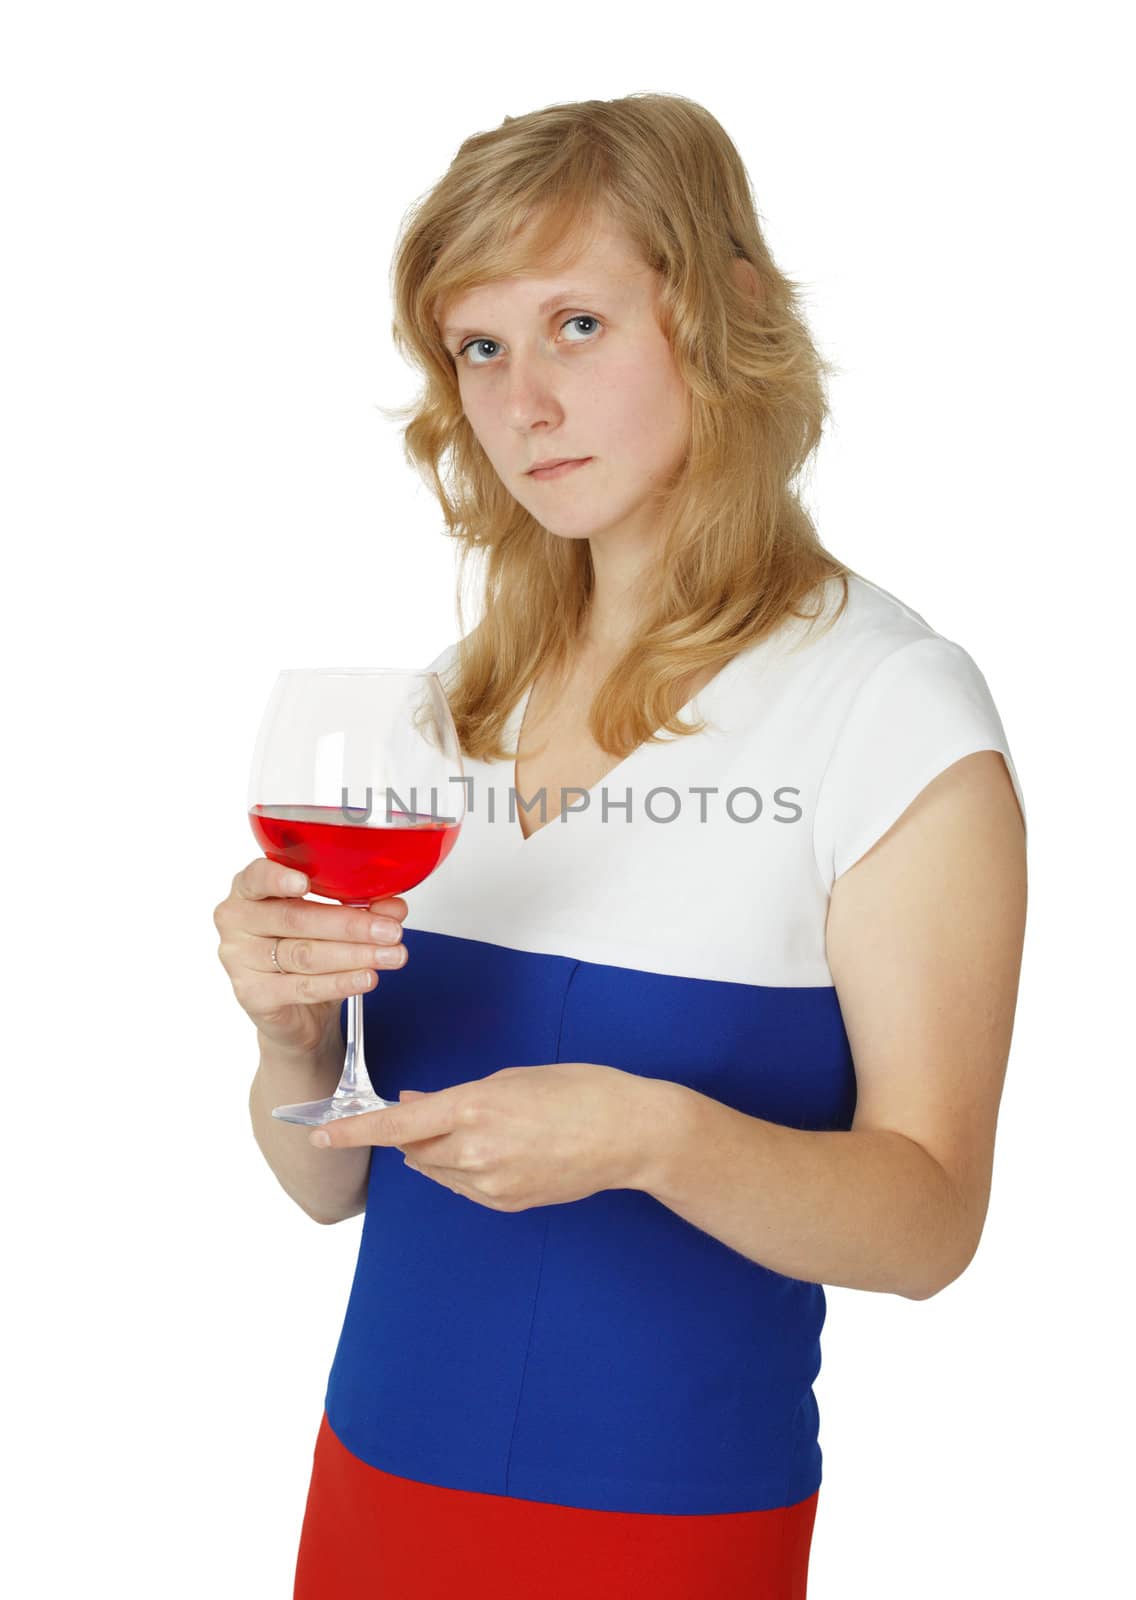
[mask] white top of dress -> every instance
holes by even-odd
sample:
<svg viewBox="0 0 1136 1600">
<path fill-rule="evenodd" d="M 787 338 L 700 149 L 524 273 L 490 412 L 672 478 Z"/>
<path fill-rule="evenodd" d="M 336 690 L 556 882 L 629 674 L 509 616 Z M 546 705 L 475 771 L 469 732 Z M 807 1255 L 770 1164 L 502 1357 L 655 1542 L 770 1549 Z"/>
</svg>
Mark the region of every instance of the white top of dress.
<svg viewBox="0 0 1136 1600">
<path fill-rule="evenodd" d="M 513 763 L 463 759 L 467 810 L 457 845 L 436 873 L 406 894 L 409 926 L 524 950 L 669 974 L 778 986 L 831 986 L 823 936 L 831 885 L 881 837 L 934 777 L 968 753 L 996 748 L 1004 757 L 1024 816 L 1022 791 L 1000 718 L 982 673 L 965 648 L 937 633 L 910 607 L 870 581 L 851 573 L 847 606 L 834 624 L 827 625 L 842 592 L 839 579 L 827 583 L 824 614 L 814 625 L 791 617 L 773 636 L 735 655 L 682 710 L 682 721 L 707 720 L 704 732 L 640 745 L 558 819 L 559 795 L 548 795 L 549 822 L 524 838 L 517 814 Z M 515 751 L 531 685 L 507 720 L 506 744 Z M 445 689 L 456 641 L 430 663 Z"/>
</svg>

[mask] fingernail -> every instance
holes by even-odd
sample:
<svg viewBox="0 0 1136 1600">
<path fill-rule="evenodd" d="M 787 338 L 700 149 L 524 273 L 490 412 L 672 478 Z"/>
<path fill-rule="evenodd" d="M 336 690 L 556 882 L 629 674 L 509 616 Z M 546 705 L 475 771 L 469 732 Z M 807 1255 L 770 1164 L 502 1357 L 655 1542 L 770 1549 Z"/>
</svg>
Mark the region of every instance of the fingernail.
<svg viewBox="0 0 1136 1600">
<path fill-rule="evenodd" d="M 309 1136 L 309 1142 L 314 1146 L 325 1148 L 330 1147 L 331 1143 L 330 1135 L 325 1129 L 318 1129 Z"/>
</svg>

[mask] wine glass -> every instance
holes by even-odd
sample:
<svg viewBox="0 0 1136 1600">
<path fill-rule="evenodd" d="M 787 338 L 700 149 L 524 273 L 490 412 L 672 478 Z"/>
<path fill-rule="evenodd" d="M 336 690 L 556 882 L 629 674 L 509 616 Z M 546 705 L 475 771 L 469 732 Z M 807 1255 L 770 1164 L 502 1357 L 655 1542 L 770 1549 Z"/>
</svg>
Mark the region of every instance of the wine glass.
<svg viewBox="0 0 1136 1600">
<path fill-rule="evenodd" d="M 279 673 L 262 719 L 250 773 L 248 811 L 253 834 L 269 859 L 308 875 L 312 894 L 357 907 L 410 889 L 439 867 L 455 845 L 465 813 L 464 773 L 456 729 L 437 672 L 399 669 L 288 669 Z M 326 1099 L 273 1108 L 273 1117 L 309 1126 L 394 1105 L 374 1092 L 365 1065 L 362 992 L 350 996 L 344 1069 L 335 1093 Z M 429 809 L 419 809 L 419 795 L 429 795 Z"/>
</svg>

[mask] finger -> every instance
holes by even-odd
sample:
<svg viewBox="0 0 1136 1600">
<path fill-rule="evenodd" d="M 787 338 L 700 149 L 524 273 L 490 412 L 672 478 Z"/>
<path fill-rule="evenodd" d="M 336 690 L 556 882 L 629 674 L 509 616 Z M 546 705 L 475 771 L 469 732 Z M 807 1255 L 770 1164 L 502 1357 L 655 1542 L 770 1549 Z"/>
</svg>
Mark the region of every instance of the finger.
<svg viewBox="0 0 1136 1600">
<path fill-rule="evenodd" d="M 252 1015 L 265 1015 L 295 1004 L 318 1004 L 330 1001 L 339 1001 L 375 988 L 382 978 L 374 969 L 356 970 L 319 975 L 296 975 L 263 973 L 256 969 L 242 968 L 231 980 L 239 1003 Z"/>
<path fill-rule="evenodd" d="M 309 879 L 303 874 L 260 856 L 235 875 L 232 884 L 232 897 L 242 900 L 262 900 L 268 897 L 302 895 L 308 892 L 310 885 Z"/>
<path fill-rule="evenodd" d="M 279 936 L 251 939 L 242 953 L 245 964 L 260 972 L 289 975 L 320 974 L 368 969 L 395 970 L 406 964 L 408 952 L 404 944 L 374 944 Z M 275 945 L 276 963 L 271 958 Z"/>
<path fill-rule="evenodd" d="M 323 1148 L 347 1148 L 366 1145 L 393 1147 L 448 1133 L 453 1130 L 452 1103 L 445 1100 L 445 1091 L 423 1095 L 421 1104 L 389 1106 L 378 1110 L 335 1119 L 314 1131 L 308 1142 Z"/>
<path fill-rule="evenodd" d="M 298 898 L 251 900 L 239 903 L 232 922 L 247 934 L 268 937 L 291 937 L 343 941 L 369 945 L 373 943 L 398 944 L 402 937 L 402 922 L 391 915 L 376 915 L 370 909 L 327 905 Z"/>
<path fill-rule="evenodd" d="M 491 1209 L 502 1209 L 479 1190 L 462 1182 L 457 1169 L 443 1168 L 427 1164 L 404 1160 L 404 1165 L 427 1179 L 448 1190 L 457 1196 Z"/>
<path fill-rule="evenodd" d="M 368 909 L 373 913 L 397 919 L 400 921 L 406 917 L 408 910 L 408 903 L 401 896 L 390 896 L 383 899 L 379 899 L 371 902 Z"/>
</svg>

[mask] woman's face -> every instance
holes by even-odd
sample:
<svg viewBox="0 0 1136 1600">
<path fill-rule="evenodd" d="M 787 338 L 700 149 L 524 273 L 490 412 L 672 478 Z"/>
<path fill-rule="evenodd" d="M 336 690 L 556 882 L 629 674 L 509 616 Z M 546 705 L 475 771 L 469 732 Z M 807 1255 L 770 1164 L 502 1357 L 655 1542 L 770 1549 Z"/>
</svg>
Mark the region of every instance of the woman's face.
<svg viewBox="0 0 1136 1600">
<path fill-rule="evenodd" d="M 650 546 L 652 512 L 647 496 L 670 481 L 685 456 L 689 432 L 689 397 L 654 313 L 662 278 L 643 263 L 615 224 L 607 223 L 567 274 L 509 279 L 471 289 L 444 308 L 441 334 L 456 363 L 462 407 L 473 432 L 506 488 L 548 531 L 564 537 L 615 540 L 620 544 Z M 559 477 L 533 478 L 529 470 L 542 459 L 591 458 Z"/>
</svg>

